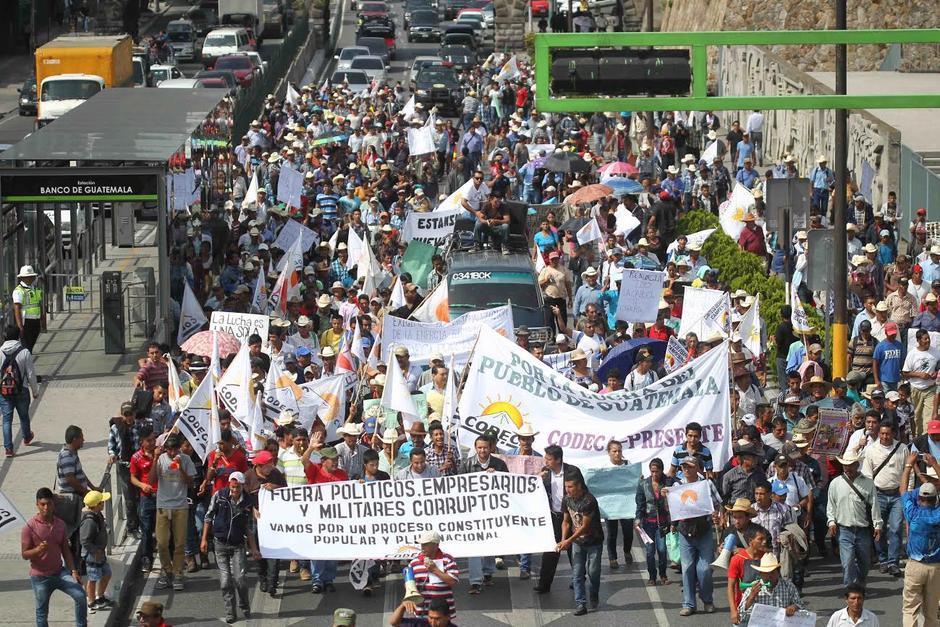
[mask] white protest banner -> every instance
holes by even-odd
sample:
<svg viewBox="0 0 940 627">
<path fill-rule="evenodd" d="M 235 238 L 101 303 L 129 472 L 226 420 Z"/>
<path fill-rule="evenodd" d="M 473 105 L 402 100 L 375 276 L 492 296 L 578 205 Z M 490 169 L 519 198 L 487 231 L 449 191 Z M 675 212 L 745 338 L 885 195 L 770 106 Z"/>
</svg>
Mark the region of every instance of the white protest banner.
<svg viewBox="0 0 940 627">
<path fill-rule="evenodd" d="M 279 172 L 278 181 L 278 187 L 276 191 L 277 200 L 286 204 L 291 207 L 300 208 L 301 204 L 301 198 L 303 191 L 303 181 L 304 175 L 299 171 L 289 167 L 282 167 Z"/>
<path fill-rule="evenodd" d="M 15 530 L 19 529 L 26 524 L 26 519 L 16 508 L 8 498 L 0 491 L 0 532 Z"/>
<path fill-rule="evenodd" d="M 565 369 L 570 365 L 570 357 L 574 352 L 573 350 L 567 352 L 544 355 L 543 354 L 542 361 L 554 370 L 560 372 Z"/>
<path fill-rule="evenodd" d="M 726 293 L 722 291 L 705 288 L 686 287 L 684 293 L 683 307 L 678 336 L 684 338 L 691 332 L 695 333 L 700 341 L 714 334 L 714 328 L 704 320 L 705 314 L 718 302 L 724 298 Z"/>
<path fill-rule="evenodd" d="M 207 374 L 192 395 L 189 403 L 185 409 L 181 411 L 175 424 L 181 434 L 189 441 L 200 460 L 206 461 L 209 452 L 214 449 L 221 436 L 217 413 L 214 409 L 214 387 L 213 376 Z"/>
<path fill-rule="evenodd" d="M 402 241 L 407 242 L 418 240 L 441 249 L 453 235 L 456 222 L 458 218 L 465 213 L 465 209 L 458 207 L 449 209 L 423 213 L 413 211 L 408 214 L 402 232 Z"/>
<path fill-rule="evenodd" d="M 815 627 L 817 620 L 817 614 L 812 612 L 801 610 L 797 612 L 792 616 L 787 616 L 786 608 L 782 607 L 771 606 L 759 603 L 755 603 L 752 607 L 748 625 L 764 627 Z"/>
<path fill-rule="evenodd" d="M 207 320 L 203 310 L 189 284 L 188 281 L 184 281 L 184 293 L 181 305 L 181 309 L 177 339 L 177 344 L 181 345 L 190 337 L 200 330 Z"/>
<path fill-rule="evenodd" d="M 669 458 L 674 447 L 684 441 L 685 424 L 695 419 L 703 424 L 703 437 L 719 465 L 730 459 L 730 388 L 728 376 L 728 346 L 724 343 L 671 374 L 648 386 L 632 392 L 622 390 L 607 394 L 595 393 L 574 384 L 510 340 L 484 327 L 477 343 L 459 404 L 461 443 L 466 444 L 491 428 L 495 428 L 499 449 L 506 450 L 517 446 L 516 431 L 524 420 L 542 434 L 535 442 L 535 449 L 543 453 L 545 445 L 556 444 L 564 447 L 566 460 L 583 467 L 595 467 L 610 464 L 605 447 L 610 440 L 622 441 L 624 458 L 632 464 L 645 464 L 654 457 Z"/>
<path fill-rule="evenodd" d="M 302 238 L 301 245 L 302 252 L 307 252 L 311 247 L 319 242 L 319 237 L 316 232 L 301 224 L 295 220 L 286 220 L 272 246 L 280 249 L 286 253 L 295 242 L 299 234 Z M 279 264 L 278 270 L 282 269 L 282 264 Z"/>
<path fill-rule="evenodd" d="M 685 235 L 687 240 L 686 251 L 682 254 L 687 257 L 689 249 L 697 246 L 701 247 L 711 234 L 713 234 L 717 229 L 712 228 Z M 678 238 L 667 247 L 667 253 L 671 253 L 678 248 Z"/>
<path fill-rule="evenodd" d="M 407 129 L 407 138 L 410 156 L 417 156 L 434 153 L 435 149 L 432 133 L 433 128 L 426 126 L 422 126 L 417 128 L 411 128 Z"/>
<path fill-rule="evenodd" d="M 673 372 L 683 365 L 684 365 L 688 358 L 688 352 L 675 336 L 673 334 L 668 338 L 664 361 L 664 368 L 668 374 Z"/>
<path fill-rule="evenodd" d="M 714 512 L 714 505 L 712 501 L 711 489 L 709 485 L 709 480 L 703 480 L 687 484 L 680 484 L 672 486 L 667 493 L 667 499 L 671 520 L 676 521 L 710 515 Z"/>
<path fill-rule="evenodd" d="M 387 316 L 383 321 L 381 348 L 384 360 L 396 346 L 403 345 L 409 349 L 411 364 L 423 365 L 428 363 L 432 355 L 441 351 L 442 347 L 446 347 L 447 352 L 453 355 L 458 363 L 466 363 L 481 328 L 494 329 L 494 334 L 509 338 L 514 337 L 514 330 L 511 307 L 509 305 L 465 314 L 448 323 L 426 323 L 403 319 L 393 316 Z"/>
<path fill-rule="evenodd" d="M 657 270 L 642 270 L 625 268 L 622 273 L 618 303 L 616 315 L 617 319 L 629 322 L 656 322 L 663 287 L 664 272 Z"/>
<path fill-rule="evenodd" d="M 266 346 L 268 337 L 269 317 L 265 315 L 214 311 L 211 315 L 209 329 L 229 333 L 241 342 L 246 342 L 250 335 L 257 334 L 262 338 L 262 347 Z"/>
<path fill-rule="evenodd" d="M 261 552 L 265 558 L 330 560 L 389 559 L 401 554 L 410 555 L 420 551 L 418 540 L 423 533 L 435 531 L 442 535 L 441 545 L 454 557 L 486 556 L 553 551 L 555 543 L 548 501 L 541 477 L 496 472 L 464 474 L 439 478 L 360 483 L 353 481 L 307 485 L 260 491 L 260 517 L 258 529 Z"/>
<path fill-rule="evenodd" d="M 544 144 L 527 144 L 526 147 L 528 153 L 528 157 L 530 161 L 535 159 L 542 155 L 549 155 L 553 153 L 555 149 L 555 143 L 546 143 Z"/>
</svg>

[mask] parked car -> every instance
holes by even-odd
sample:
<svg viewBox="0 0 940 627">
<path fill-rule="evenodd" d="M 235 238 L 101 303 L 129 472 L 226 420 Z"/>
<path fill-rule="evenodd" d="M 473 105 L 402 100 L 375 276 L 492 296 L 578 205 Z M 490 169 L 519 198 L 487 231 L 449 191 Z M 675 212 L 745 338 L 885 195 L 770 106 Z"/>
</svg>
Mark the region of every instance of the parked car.
<svg viewBox="0 0 940 627">
<path fill-rule="evenodd" d="M 221 89 L 228 89 L 228 86 L 225 80 L 220 77 L 204 77 L 196 79 L 204 88 Z"/>
<path fill-rule="evenodd" d="M 376 85 L 382 86 L 386 83 L 387 75 L 384 61 L 381 57 L 373 55 L 360 56 L 353 59 L 350 70 L 361 70 L 365 72 L 371 81 L 374 81 Z"/>
<path fill-rule="evenodd" d="M 157 88 L 184 88 L 186 89 L 203 88 L 203 84 L 197 79 L 181 78 L 169 79 L 161 83 Z"/>
<path fill-rule="evenodd" d="M 171 65 L 153 65 L 150 69 L 150 78 L 152 86 L 156 87 L 166 80 L 174 79 L 185 78 L 184 74 L 180 71 L 178 67 Z"/>
<path fill-rule="evenodd" d="M 330 80 L 331 85 L 342 85 L 344 82 L 348 84 L 349 90 L 354 93 L 358 93 L 369 87 L 371 81 L 365 71 L 361 70 L 338 70 L 333 73 Z"/>
<path fill-rule="evenodd" d="M 235 96 L 239 90 L 239 82 L 232 70 L 218 69 L 220 70 L 203 70 L 198 72 L 193 78 L 197 79 L 210 78 L 219 78 L 225 81 L 225 82 L 228 87 L 230 95 Z"/>
<path fill-rule="evenodd" d="M 409 71 L 409 84 L 414 85 L 417 75 L 423 67 L 430 65 L 443 64 L 444 60 L 438 56 L 417 56 L 413 61 Z"/>
<path fill-rule="evenodd" d="M 381 56 L 385 62 L 386 67 L 390 67 L 390 63 L 392 55 L 391 50 L 384 37 L 358 36 L 356 42 L 356 47 L 366 47 L 373 55 Z"/>
<path fill-rule="evenodd" d="M 261 71 L 260 66 L 256 66 L 253 60 L 245 54 L 238 53 L 225 55 L 217 59 L 213 69 L 224 70 L 232 70 L 241 87 L 245 88 L 249 87 L 256 76 L 260 75 Z"/>
<path fill-rule="evenodd" d="M 418 73 L 414 85 L 415 101 L 423 104 L 428 110 L 435 105 L 442 115 L 460 116 L 464 94 L 460 81 L 453 67 L 437 64 L 423 66 Z"/>
<path fill-rule="evenodd" d="M 19 106 L 19 115 L 24 116 L 28 115 L 37 116 L 37 89 L 35 77 L 27 78 L 22 87 L 17 89 L 19 96 L 18 102 Z"/>
<path fill-rule="evenodd" d="M 334 56 L 337 70 L 349 69 L 352 61 L 355 57 L 373 54 L 369 48 L 364 46 L 350 46 L 342 49 L 339 54 Z"/>
<path fill-rule="evenodd" d="M 425 41 L 439 42 L 441 38 L 438 13 L 436 10 L 416 10 L 411 14 L 411 18 L 408 29 L 408 42 Z"/>
</svg>

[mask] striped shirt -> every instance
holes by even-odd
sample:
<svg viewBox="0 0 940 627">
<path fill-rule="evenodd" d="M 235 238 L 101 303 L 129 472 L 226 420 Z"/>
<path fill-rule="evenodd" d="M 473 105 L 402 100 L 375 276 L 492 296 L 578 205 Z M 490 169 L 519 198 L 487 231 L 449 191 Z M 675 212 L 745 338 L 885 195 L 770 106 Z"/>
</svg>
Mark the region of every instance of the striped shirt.
<svg viewBox="0 0 940 627">
<path fill-rule="evenodd" d="M 295 485 L 305 485 L 308 483 L 301 457 L 292 448 L 280 450 L 278 457 L 278 468 L 285 476 L 288 486 Z"/>
<path fill-rule="evenodd" d="M 456 616 L 455 601 L 452 588 L 430 573 L 424 564 L 424 556 L 422 553 L 408 564 L 413 570 L 418 590 L 424 598 L 422 604 L 416 604 L 416 615 L 421 616 L 426 616 L 431 601 L 438 598 L 446 600 L 449 609 L 451 620 Z M 454 558 L 438 549 L 433 559 L 442 571 L 459 581 L 459 568 Z"/>
<path fill-rule="evenodd" d="M 73 488 L 66 479 L 66 475 L 73 474 L 78 483 L 86 487 L 90 486 L 88 480 L 84 472 L 77 452 L 71 450 L 68 446 L 64 446 L 58 454 L 57 463 L 57 478 L 60 493 L 76 493 Z"/>
<path fill-rule="evenodd" d="M 336 220 L 337 214 L 338 197 L 333 194 L 318 193 L 316 197 L 316 206 L 322 210 L 324 221 L 332 222 Z"/>
</svg>

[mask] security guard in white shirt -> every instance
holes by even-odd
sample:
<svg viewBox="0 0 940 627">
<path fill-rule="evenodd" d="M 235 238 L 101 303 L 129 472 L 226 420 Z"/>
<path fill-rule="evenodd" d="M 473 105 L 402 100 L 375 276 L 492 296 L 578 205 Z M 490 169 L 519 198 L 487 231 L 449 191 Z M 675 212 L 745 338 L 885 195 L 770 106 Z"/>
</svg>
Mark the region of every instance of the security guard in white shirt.
<svg viewBox="0 0 940 627">
<path fill-rule="evenodd" d="M 12 295 L 14 316 L 15 322 L 20 331 L 22 344 L 32 353 L 40 331 L 46 331 L 46 323 L 45 312 L 42 302 L 43 295 L 42 290 L 34 285 L 37 278 L 37 274 L 31 265 L 23 265 L 17 276 L 19 283 L 14 289 Z"/>
</svg>

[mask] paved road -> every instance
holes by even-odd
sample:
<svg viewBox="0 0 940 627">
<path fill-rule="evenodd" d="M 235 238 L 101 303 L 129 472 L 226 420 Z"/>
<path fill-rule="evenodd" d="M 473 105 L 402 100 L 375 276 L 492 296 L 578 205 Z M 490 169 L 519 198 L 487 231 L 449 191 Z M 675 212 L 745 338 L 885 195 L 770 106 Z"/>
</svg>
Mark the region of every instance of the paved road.
<svg viewBox="0 0 940 627">
<path fill-rule="evenodd" d="M 326 625 L 336 607 L 352 607 L 360 614 L 359 625 L 370 627 L 384 625 L 404 594 L 401 574 L 395 574 L 385 579 L 371 598 L 365 598 L 348 584 L 348 563 L 340 566 L 336 593 L 312 595 L 309 582 L 301 582 L 297 575 L 289 575 L 276 599 L 260 592 L 253 572 L 250 576 L 253 616 L 248 625 Z M 576 624 L 580 619 L 571 616 L 573 598 L 567 584 L 571 573 L 563 558 L 554 587 L 548 595 L 537 595 L 531 589 L 534 581 L 520 581 L 514 559 L 510 561 L 511 568 L 495 575 L 496 585 L 477 597 L 468 596 L 466 560 L 459 560 L 464 579 L 457 590 L 458 624 L 478 626 L 511 625 L 515 627 Z M 647 587 L 642 550 L 634 548 L 634 566 L 610 572 L 605 558 L 603 562 L 600 609 L 579 621 L 594 627 L 636 625 L 663 626 L 680 624 L 681 592 L 677 574 L 673 574 L 673 584 L 666 587 Z M 198 626 L 221 625 L 225 611 L 219 590 L 218 571 L 214 568 L 189 576 L 186 591 L 155 590 L 157 572 L 153 572 L 140 586 L 140 600 L 152 598 L 165 604 L 168 620 L 176 625 Z M 809 605 L 826 618 L 841 605 L 841 570 L 837 562 L 814 559 L 811 563 L 812 573 L 805 590 Z M 872 584 L 869 608 L 880 616 L 884 625 L 899 625 L 900 582 L 878 574 Z M 416 55 L 435 53 L 437 44 L 408 44 L 402 36 L 388 81 L 404 80 L 406 70 Z M 697 615 L 686 623 L 700 627 L 715 627 L 728 625 L 724 571 L 716 571 L 716 615 Z M 354 45 L 355 27 L 353 15 L 346 13 L 339 39 L 339 47 Z"/>
</svg>

